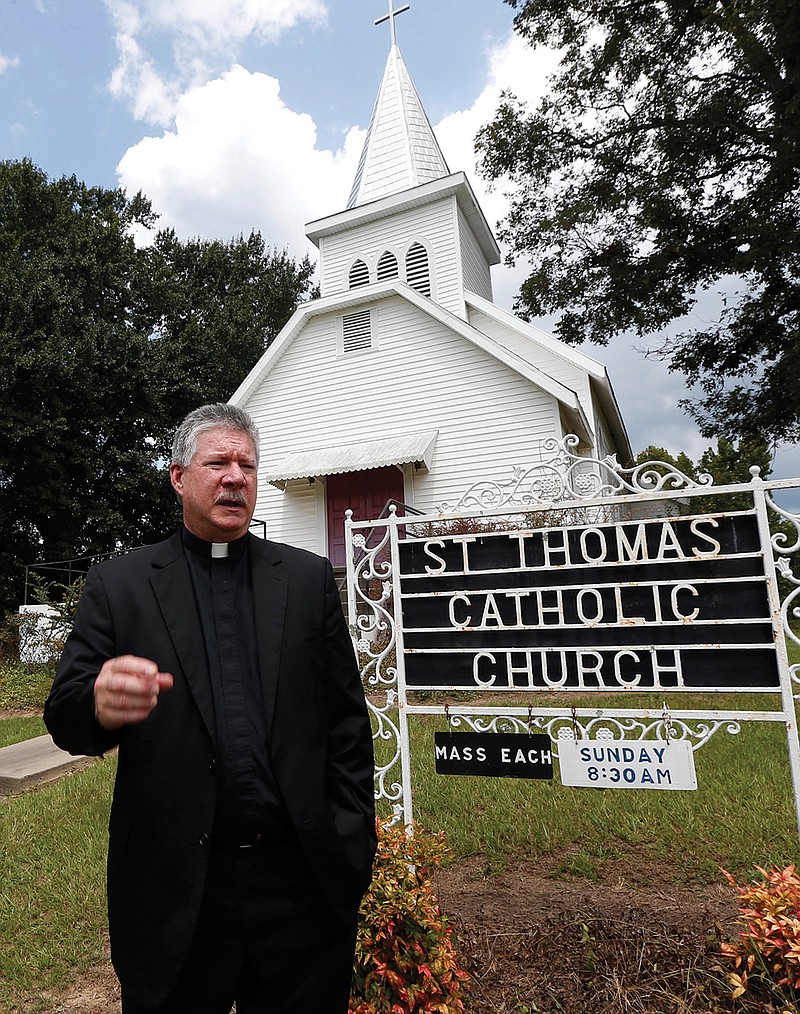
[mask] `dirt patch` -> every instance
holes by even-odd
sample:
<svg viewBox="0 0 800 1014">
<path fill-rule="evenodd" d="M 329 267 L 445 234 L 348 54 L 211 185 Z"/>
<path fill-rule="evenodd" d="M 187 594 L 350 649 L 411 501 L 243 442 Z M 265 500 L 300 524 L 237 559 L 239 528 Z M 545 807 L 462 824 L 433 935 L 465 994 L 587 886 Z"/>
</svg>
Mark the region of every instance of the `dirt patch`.
<svg viewBox="0 0 800 1014">
<path fill-rule="evenodd" d="M 630 852 L 621 860 L 605 863 L 599 880 L 557 878 L 556 872 L 563 867 L 564 856 L 552 856 L 533 863 L 513 863 L 500 873 L 488 873 L 480 856 L 437 871 L 435 883 L 441 906 L 453 924 L 460 960 L 473 979 L 467 1014 L 555 1014 L 562 1011 L 584 1014 L 682 1014 L 730 1011 L 729 996 L 719 964 L 719 940 L 736 934 L 734 891 L 726 885 L 685 884 L 679 864 L 652 864 Z M 83 977 L 54 1001 L 49 1014 L 118 1014 L 120 990 L 107 962 Z"/>
<path fill-rule="evenodd" d="M 733 892 L 727 885 L 686 885 L 677 866 L 650 864 L 629 855 L 624 861 L 606 864 L 601 880 L 557 879 L 554 874 L 564 857 L 552 857 L 537 863 L 512 863 L 501 873 L 487 875 L 479 857 L 438 872 L 436 882 L 441 907 L 452 919 L 462 963 L 472 977 L 471 996 L 466 1009 L 472 1014 L 577 1011 L 587 1014 L 648 1014 L 725 1011 L 731 1008 L 719 957 L 719 941 L 736 933 L 736 908 Z"/>
<path fill-rule="evenodd" d="M 64 996 L 53 1000 L 53 1006 L 48 1009 L 51 1014 L 116 1014 L 120 1011 L 120 993 L 118 981 L 109 961 L 92 969 L 71 986 Z"/>
</svg>

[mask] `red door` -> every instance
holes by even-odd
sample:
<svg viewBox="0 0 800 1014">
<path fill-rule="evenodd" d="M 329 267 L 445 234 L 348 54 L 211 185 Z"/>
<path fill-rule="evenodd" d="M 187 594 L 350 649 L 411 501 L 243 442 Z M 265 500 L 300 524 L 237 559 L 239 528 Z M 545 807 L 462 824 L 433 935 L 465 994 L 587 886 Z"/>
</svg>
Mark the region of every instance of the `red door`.
<svg viewBox="0 0 800 1014">
<path fill-rule="evenodd" d="M 334 567 L 344 567 L 346 562 L 344 539 L 344 512 L 352 508 L 354 520 L 370 520 L 378 517 L 391 498 L 402 503 L 404 499 L 403 472 L 394 465 L 364 471 L 343 473 L 327 476 L 326 483 L 328 534 L 328 555 Z"/>
</svg>

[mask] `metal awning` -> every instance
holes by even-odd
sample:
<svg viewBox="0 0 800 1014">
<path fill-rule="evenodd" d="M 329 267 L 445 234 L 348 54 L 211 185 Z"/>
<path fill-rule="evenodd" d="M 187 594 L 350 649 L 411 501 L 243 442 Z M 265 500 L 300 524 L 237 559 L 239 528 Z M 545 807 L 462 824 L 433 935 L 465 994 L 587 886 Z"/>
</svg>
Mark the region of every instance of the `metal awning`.
<svg viewBox="0 0 800 1014">
<path fill-rule="evenodd" d="M 268 466 L 262 474 L 272 484 L 283 489 L 290 479 L 312 478 L 339 473 L 361 471 L 386 466 L 413 463 L 419 468 L 427 471 L 430 467 L 439 430 L 433 430 L 378 438 L 372 440 L 297 451 Z"/>
</svg>

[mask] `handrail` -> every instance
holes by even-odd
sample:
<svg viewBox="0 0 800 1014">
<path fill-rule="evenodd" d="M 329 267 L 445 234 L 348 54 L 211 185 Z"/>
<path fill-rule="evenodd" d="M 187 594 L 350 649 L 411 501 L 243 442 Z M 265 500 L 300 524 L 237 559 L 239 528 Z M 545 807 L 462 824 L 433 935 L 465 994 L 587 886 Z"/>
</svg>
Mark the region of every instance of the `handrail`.
<svg viewBox="0 0 800 1014">
<path fill-rule="evenodd" d="M 424 515 L 424 512 L 391 497 L 383 507 L 376 518 L 372 519 L 378 521 L 388 517 L 390 511 L 390 507 L 393 505 L 405 513 L 420 515 Z M 356 566 L 367 553 L 370 540 L 376 533 L 379 529 L 371 529 L 367 534 L 365 538 L 364 544 L 360 549 L 359 553 L 354 561 Z M 337 587 L 340 593 L 346 582 L 346 573 L 337 583 Z"/>
</svg>

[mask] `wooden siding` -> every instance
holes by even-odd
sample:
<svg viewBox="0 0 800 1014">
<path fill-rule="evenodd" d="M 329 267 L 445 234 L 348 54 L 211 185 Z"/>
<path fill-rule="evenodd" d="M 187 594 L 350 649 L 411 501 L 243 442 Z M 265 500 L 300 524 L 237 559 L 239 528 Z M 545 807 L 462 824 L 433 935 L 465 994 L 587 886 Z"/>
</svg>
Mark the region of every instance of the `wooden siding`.
<svg viewBox="0 0 800 1014">
<path fill-rule="evenodd" d="M 305 479 L 289 481 L 285 492 L 262 480 L 259 484 L 258 499 L 255 516 L 266 521 L 267 539 L 283 542 L 321 554 L 325 552 L 324 542 L 320 537 L 318 521 L 316 484 L 311 484 Z M 263 422 L 258 419 L 262 443 L 262 459 L 271 442 L 270 433 Z"/>
<path fill-rule="evenodd" d="M 595 456 L 602 459 L 608 455 L 617 453 L 618 449 L 615 445 L 604 413 L 593 396 L 595 424 L 597 439 L 597 444 Z M 620 464 L 628 464 L 621 460 Z"/>
<path fill-rule="evenodd" d="M 244 407 L 254 415 L 263 434 L 262 463 L 266 469 L 290 452 L 424 429 L 440 430 L 430 474 L 417 473 L 413 480 L 415 505 L 424 510 L 457 496 L 480 478 L 507 479 L 513 466 L 538 460 L 541 440 L 560 433 L 557 401 L 405 300 L 396 296 L 375 306 L 374 318 L 381 337 L 378 349 L 346 355 L 337 354 L 337 315 L 333 313 L 310 320 Z M 269 533 L 279 539 L 319 550 L 315 491 L 306 481 L 291 484 L 286 494 L 265 485 L 258 513 L 267 520 Z"/>
<path fill-rule="evenodd" d="M 431 204 L 387 217 L 325 238 L 320 248 L 321 292 L 325 297 L 348 289 L 347 277 L 350 266 L 359 256 L 368 264 L 372 282 L 376 277 L 377 260 L 384 251 L 389 250 L 396 255 L 400 264 L 404 263 L 406 251 L 416 239 L 428 249 L 433 297 L 437 303 L 463 317 L 462 283 L 455 251 L 457 246 L 455 198 L 451 196 Z"/>
<path fill-rule="evenodd" d="M 533 339 L 504 325 L 502 321 L 473 308 L 468 309 L 468 322 L 482 332 L 518 354 L 544 373 L 576 393 L 590 425 L 594 426 L 594 407 L 588 374 L 575 363 L 538 343 Z"/>
<path fill-rule="evenodd" d="M 492 285 L 489 265 L 465 216 L 459 207 L 458 212 L 458 223 L 464 288 L 488 300 L 492 301 Z"/>
</svg>

